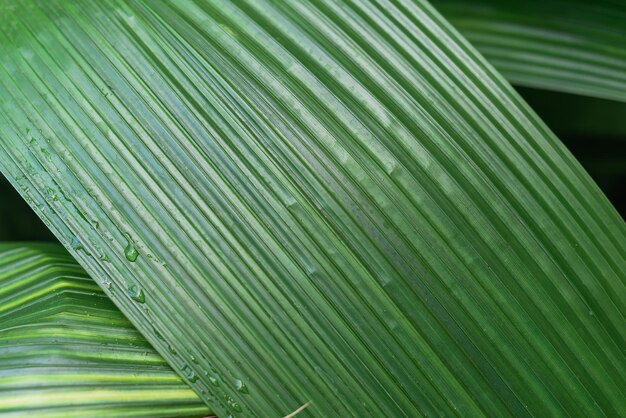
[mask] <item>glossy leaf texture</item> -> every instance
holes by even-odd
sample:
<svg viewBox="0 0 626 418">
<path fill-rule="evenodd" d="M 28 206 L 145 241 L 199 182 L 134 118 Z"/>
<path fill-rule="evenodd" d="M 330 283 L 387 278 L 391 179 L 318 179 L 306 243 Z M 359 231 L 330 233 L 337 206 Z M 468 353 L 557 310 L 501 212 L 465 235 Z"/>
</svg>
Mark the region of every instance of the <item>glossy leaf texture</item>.
<svg viewBox="0 0 626 418">
<path fill-rule="evenodd" d="M 551 1 L 533 0 L 520 2 L 504 0 L 485 0 L 473 1 L 451 0 L 434 0 L 433 5 L 511 82 L 519 85 L 578 94 L 626 102 L 626 2 L 613 0 L 588 1 L 580 0 L 569 1 L 563 0 Z"/>
<path fill-rule="evenodd" d="M 154 350 L 102 291 L 60 245 L 0 243 L 0 415 L 4 417 L 17 416 L 60 417 L 200 417 L 209 415 L 209 409 Z"/>
<path fill-rule="evenodd" d="M 4 2 L 0 44 L 0 167 L 43 219 L 136 326 L 219 416 L 275 417 L 293 413 L 314 417 L 354 417 L 612 415 L 623 413 L 626 386 L 624 298 L 626 228 L 619 216 L 581 167 L 506 82 L 428 3 L 420 1 L 216 1 L 29 1 Z"/>
</svg>

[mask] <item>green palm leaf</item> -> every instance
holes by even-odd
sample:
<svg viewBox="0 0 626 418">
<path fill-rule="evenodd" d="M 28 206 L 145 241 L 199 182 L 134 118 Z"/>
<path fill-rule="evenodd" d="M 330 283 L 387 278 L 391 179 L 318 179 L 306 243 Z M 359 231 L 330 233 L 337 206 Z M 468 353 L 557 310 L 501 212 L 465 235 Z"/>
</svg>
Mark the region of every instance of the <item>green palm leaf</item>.
<svg viewBox="0 0 626 418">
<path fill-rule="evenodd" d="M 59 245 L 11 244 L 0 244 L 0 415 L 6 416 L 31 414 L 40 417 L 177 417 L 206 416 L 210 411 L 160 357 L 96 285 Z"/>
<path fill-rule="evenodd" d="M 514 84 L 592 96 L 626 102 L 626 8 L 623 2 L 610 0 L 590 1 L 581 0 L 569 1 L 562 0 L 552 1 L 533 0 L 520 2 L 501 0 L 464 1 L 458 0 L 434 0 L 433 4 L 484 56 Z"/>
<path fill-rule="evenodd" d="M 298 410 L 304 416 L 334 417 L 450 415 L 478 416 L 617 415 L 625 413 L 626 364 L 623 360 L 626 226 L 586 173 L 499 74 L 425 2 L 389 1 L 146 1 L 26 1 L 4 6 L 0 36 L 0 168 L 126 315 L 213 410 L 222 415 L 276 417 Z"/>
</svg>

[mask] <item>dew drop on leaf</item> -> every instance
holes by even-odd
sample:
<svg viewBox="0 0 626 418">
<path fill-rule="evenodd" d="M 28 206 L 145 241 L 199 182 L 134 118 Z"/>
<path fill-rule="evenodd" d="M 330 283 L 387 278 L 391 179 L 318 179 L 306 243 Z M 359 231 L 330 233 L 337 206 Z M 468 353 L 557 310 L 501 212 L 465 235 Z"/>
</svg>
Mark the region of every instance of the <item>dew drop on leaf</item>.
<svg viewBox="0 0 626 418">
<path fill-rule="evenodd" d="M 182 369 L 183 372 L 185 376 L 192 383 L 197 381 L 199 379 L 198 378 L 195 373 L 188 365 L 184 365 Z"/>
<path fill-rule="evenodd" d="M 165 340 L 163 336 L 156 327 L 153 326 L 153 331 L 157 338 L 164 341 Z"/>
<path fill-rule="evenodd" d="M 145 301 L 145 295 L 142 288 L 139 285 L 135 284 L 129 284 L 128 287 L 128 294 L 131 298 L 132 299 L 140 303 L 144 303 Z"/>
<path fill-rule="evenodd" d="M 241 380 L 239 380 L 239 379 L 235 381 L 235 386 L 236 390 L 242 393 L 247 393 L 249 392 L 247 387 L 245 383 Z"/>
<path fill-rule="evenodd" d="M 71 247 L 75 250 L 78 251 L 84 249 L 83 245 L 82 244 L 78 239 L 77 237 L 73 236 L 72 235 L 70 242 Z"/>
<path fill-rule="evenodd" d="M 125 248 L 124 252 L 125 256 L 128 261 L 133 262 L 137 259 L 139 254 L 136 248 L 132 243 L 128 243 L 128 244 Z"/>
</svg>

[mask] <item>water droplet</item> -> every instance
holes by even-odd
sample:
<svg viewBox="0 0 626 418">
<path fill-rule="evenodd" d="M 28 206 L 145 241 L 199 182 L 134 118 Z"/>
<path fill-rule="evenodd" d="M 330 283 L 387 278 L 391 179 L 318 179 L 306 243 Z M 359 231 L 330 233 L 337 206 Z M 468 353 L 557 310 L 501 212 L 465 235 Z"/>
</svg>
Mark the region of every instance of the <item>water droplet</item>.
<svg viewBox="0 0 626 418">
<path fill-rule="evenodd" d="M 135 262 L 138 257 L 139 254 L 136 248 L 132 243 L 128 243 L 128 244 L 125 248 L 124 253 L 127 260 L 131 262 Z"/>
<path fill-rule="evenodd" d="M 219 387 L 220 383 L 218 379 L 214 377 L 209 377 L 209 380 L 212 385 L 217 387 L 218 385 Z"/>
<path fill-rule="evenodd" d="M 112 284 L 112 282 L 108 279 L 106 279 L 102 282 L 104 286 L 108 289 L 110 289 Z"/>
<path fill-rule="evenodd" d="M 227 404 L 234 410 L 237 412 L 241 412 L 242 410 L 241 406 L 231 397 L 226 395 L 225 394 L 224 399 L 225 399 Z"/>
<path fill-rule="evenodd" d="M 54 190 L 52 188 L 48 187 L 46 187 L 46 191 L 49 197 L 52 201 L 58 201 L 58 197 Z"/>
<path fill-rule="evenodd" d="M 80 241 L 74 236 L 72 236 L 70 243 L 71 247 L 75 250 L 78 251 L 84 249 L 84 247 Z"/>
<path fill-rule="evenodd" d="M 191 361 L 194 363 L 198 364 L 198 361 L 196 357 L 192 355 L 191 356 Z"/>
<path fill-rule="evenodd" d="M 247 393 L 249 392 L 247 387 L 245 383 L 241 380 L 239 380 L 239 379 L 235 381 L 235 386 L 236 390 L 242 393 Z"/>
<path fill-rule="evenodd" d="M 143 290 L 139 285 L 135 284 L 129 284 L 128 287 L 128 294 L 131 298 L 132 299 L 140 303 L 144 303 L 145 301 L 145 296 Z"/>
<path fill-rule="evenodd" d="M 153 326 L 153 331 L 157 338 L 164 341 L 164 339 L 163 335 L 159 332 L 157 328 Z"/>
<path fill-rule="evenodd" d="M 42 147 L 41 149 L 40 147 L 40 152 L 44 155 L 45 159 L 50 162 L 52 161 L 52 157 L 50 153 L 47 149 Z"/>
<path fill-rule="evenodd" d="M 188 365 L 184 365 L 182 369 L 183 372 L 185 376 L 189 381 L 193 383 L 197 381 L 199 379 L 198 378 L 195 373 Z"/>
</svg>

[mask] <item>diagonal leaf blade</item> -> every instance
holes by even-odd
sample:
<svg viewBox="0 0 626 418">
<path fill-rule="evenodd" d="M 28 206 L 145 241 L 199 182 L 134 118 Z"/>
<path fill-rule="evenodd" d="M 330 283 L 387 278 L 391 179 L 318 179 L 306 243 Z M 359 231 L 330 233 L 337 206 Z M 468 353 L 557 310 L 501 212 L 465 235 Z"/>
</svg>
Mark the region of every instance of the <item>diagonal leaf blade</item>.
<svg viewBox="0 0 626 418">
<path fill-rule="evenodd" d="M 625 225 L 613 208 L 569 153 L 498 74 L 425 2 L 335 2 L 198 1 L 152 2 L 25 1 L 5 8 L 0 41 L 0 168 L 95 279 L 114 278 L 106 293 L 202 398 L 220 415 L 283 416 L 303 407 L 302 416 L 561 415 L 585 416 L 624 413 L 624 319 Z"/>
</svg>

